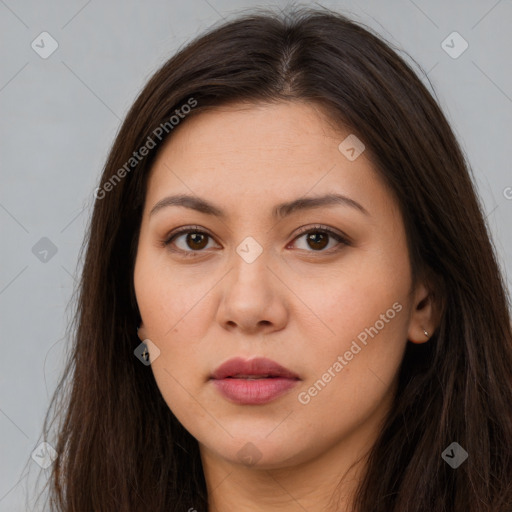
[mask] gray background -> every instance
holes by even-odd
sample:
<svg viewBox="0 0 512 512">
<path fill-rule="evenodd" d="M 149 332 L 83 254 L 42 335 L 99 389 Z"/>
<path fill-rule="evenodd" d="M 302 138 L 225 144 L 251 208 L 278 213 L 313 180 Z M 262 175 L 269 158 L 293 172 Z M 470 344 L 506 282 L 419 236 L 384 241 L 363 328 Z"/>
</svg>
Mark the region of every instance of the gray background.
<svg viewBox="0 0 512 512">
<path fill-rule="evenodd" d="M 40 441 L 42 421 L 62 367 L 67 348 L 65 331 L 69 316 L 68 305 L 76 279 L 78 254 L 93 201 L 93 193 L 108 151 L 122 119 L 141 87 L 156 68 L 184 43 L 223 18 L 229 19 L 238 11 L 257 6 L 285 7 L 287 2 L 268 4 L 237 0 L 141 1 L 0 1 L 0 30 L 2 35 L 0 75 L 0 149 L 1 161 L 0 220 L 2 232 L 0 275 L 0 310 L 2 354 L 0 377 L 0 511 L 25 511 L 25 494 L 34 486 L 27 472 L 44 481 L 50 469 L 43 470 L 29 457 Z M 370 26 L 411 55 L 427 71 L 440 103 L 461 142 L 474 171 L 475 179 L 509 289 L 512 283 L 507 274 L 512 268 L 512 176 L 510 159 L 512 115 L 512 0 L 477 0 L 396 0 L 390 1 L 369 0 L 363 1 L 326 1 L 321 4 L 344 13 Z M 45 30 L 58 42 L 58 50 L 43 60 L 30 45 Z M 450 57 L 440 44 L 455 30 L 469 43 L 468 49 L 457 58 Z M 58 249 L 55 254 L 43 252 L 45 241 L 33 248 L 45 236 Z M 446 43 L 460 51 L 460 41 Z"/>
</svg>

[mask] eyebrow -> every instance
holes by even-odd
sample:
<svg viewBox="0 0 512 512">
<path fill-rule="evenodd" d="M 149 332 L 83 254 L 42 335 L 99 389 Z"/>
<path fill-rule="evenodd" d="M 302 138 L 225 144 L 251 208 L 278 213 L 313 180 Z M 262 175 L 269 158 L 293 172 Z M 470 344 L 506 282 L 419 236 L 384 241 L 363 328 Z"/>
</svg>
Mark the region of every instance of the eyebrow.
<svg viewBox="0 0 512 512">
<path fill-rule="evenodd" d="M 302 197 L 292 201 L 279 204 L 275 206 L 272 213 L 274 218 L 283 218 L 297 211 L 340 205 L 350 207 L 356 209 L 362 213 L 369 216 L 369 212 L 359 203 L 352 199 L 344 195 L 331 193 L 326 195 L 311 197 Z M 222 209 L 203 199 L 195 196 L 180 194 L 166 197 L 156 203 L 150 211 L 150 216 L 167 207 L 174 206 L 179 206 L 195 210 L 210 215 L 224 219 L 228 216 Z"/>
</svg>

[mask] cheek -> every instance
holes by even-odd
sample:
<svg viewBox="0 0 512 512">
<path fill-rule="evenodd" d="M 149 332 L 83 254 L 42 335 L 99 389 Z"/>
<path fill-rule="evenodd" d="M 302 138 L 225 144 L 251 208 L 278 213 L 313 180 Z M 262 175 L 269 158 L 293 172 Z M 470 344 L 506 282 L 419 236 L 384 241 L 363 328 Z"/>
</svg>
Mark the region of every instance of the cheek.
<svg viewBox="0 0 512 512">
<path fill-rule="evenodd" d="M 329 273 L 318 273 L 313 277 L 296 276 L 293 282 L 294 292 L 309 309 L 308 317 L 319 325 L 318 338 L 335 345 L 337 340 L 342 344 L 378 322 L 379 331 L 391 333 L 403 332 L 403 327 L 407 322 L 406 314 L 397 310 L 405 311 L 406 304 L 411 284 L 407 262 L 398 258 L 393 261 L 377 254 L 363 258 L 355 253 L 343 261 L 337 269 L 331 269 Z M 304 322 L 305 315 L 297 315 L 296 320 Z M 305 322 L 302 327 L 307 328 Z"/>
<path fill-rule="evenodd" d="M 316 330 L 316 336 L 304 336 L 302 350 L 308 361 L 307 380 L 300 390 L 306 393 L 304 400 L 319 412 L 335 404 L 346 407 L 351 411 L 371 411 L 392 386 L 402 360 L 407 338 L 410 305 L 408 295 L 410 282 L 407 262 L 399 258 L 394 261 L 381 257 L 364 260 L 347 267 L 350 271 L 342 270 L 318 282 L 316 286 L 309 286 L 303 281 L 296 294 L 308 298 L 308 305 L 323 325 L 322 335 Z M 304 323 L 298 329 L 312 335 L 313 330 Z M 336 417 L 327 421 L 337 422 Z"/>
<path fill-rule="evenodd" d="M 207 378 L 202 371 L 201 363 L 204 356 L 201 343 L 205 338 L 209 314 L 207 310 L 208 302 L 204 297 L 204 287 L 194 283 L 194 280 L 187 279 L 186 283 L 177 276 L 169 276 L 166 270 L 159 271 L 157 266 L 141 266 L 135 274 L 137 300 L 144 325 L 146 337 L 155 343 L 160 351 L 159 356 L 152 362 L 151 367 L 157 386 L 165 402 L 181 423 L 194 434 L 194 424 L 204 424 L 213 429 L 215 425 L 207 423 L 211 420 L 193 398 L 196 394 L 198 383 Z"/>
<path fill-rule="evenodd" d="M 382 295 L 380 302 L 374 299 L 370 309 L 364 299 L 356 300 L 353 295 L 339 293 L 337 302 L 325 303 L 325 308 L 333 308 L 338 312 L 329 325 L 336 334 L 329 334 L 302 350 L 308 361 L 307 377 L 296 394 L 298 416 L 304 420 L 303 424 L 311 435 L 320 428 L 324 435 L 332 441 L 357 431 L 373 416 L 382 414 L 390 404 L 406 343 L 406 307 L 399 301 L 393 301 L 394 297 Z"/>
<path fill-rule="evenodd" d="M 204 294 L 215 285 L 212 277 L 203 272 L 199 273 L 189 269 L 178 271 L 167 262 L 165 253 L 157 255 L 148 252 L 141 252 L 136 261 L 134 279 L 137 301 L 147 336 L 164 349 L 169 348 L 174 344 L 180 344 L 180 338 L 196 339 L 203 336 L 207 322 L 211 315 L 207 310 L 208 301 Z"/>
<path fill-rule="evenodd" d="M 195 386 L 206 377 L 203 359 L 208 352 L 203 349 L 207 341 L 207 331 L 212 322 L 212 312 L 211 297 L 207 292 L 216 284 L 212 277 L 204 273 L 200 275 L 192 270 L 178 272 L 169 265 L 165 254 L 153 252 L 145 248 L 139 252 L 135 267 L 134 279 L 137 301 L 144 326 L 144 333 L 160 350 L 159 357 L 150 364 L 157 384 L 166 402 L 173 411 L 183 411 L 187 413 L 191 406 L 190 396 L 185 390 L 195 391 Z M 201 411 L 194 411 L 195 416 Z"/>
<path fill-rule="evenodd" d="M 370 297 L 363 288 L 359 288 L 357 295 L 349 291 L 343 292 L 339 288 L 329 293 L 329 289 L 325 289 L 317 304 L 315 315 L 323 320 L 324 328 L 321 335 L 319 330 L 315 325 L 314 334 L 308 337 L 307 333 L 313 333 L 313 329 L 304 324 L 299 328 L 306 335 L 301 339 L 305 344 L 303 351 L 307 356 L 309 363 L 308 372 L 311 378 L 319 378 L 325 373 L 342 357 L 343 370 L 335 373 L 351 374 L 351 380 L 363 382 L 373 371 L 387 383 L 392 379 L 402 357 L 407 337 L 408 318 L 407 313 L 408 307 L 406 294 L 383 292 L 379 295 L 374 286 Z"/>
</svg>

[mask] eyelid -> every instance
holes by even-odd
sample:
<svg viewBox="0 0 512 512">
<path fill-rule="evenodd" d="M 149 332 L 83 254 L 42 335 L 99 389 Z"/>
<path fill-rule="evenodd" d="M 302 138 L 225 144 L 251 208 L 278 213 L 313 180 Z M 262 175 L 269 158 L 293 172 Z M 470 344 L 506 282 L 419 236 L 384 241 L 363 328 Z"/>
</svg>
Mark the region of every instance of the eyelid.
<svg viewBox="0 0 512 512">
<path fill-rule="evenodd" d="M 200 226 L 196 225 L 187 225 L 176 229 L 172 231 L 167 235 L 165 236 L 164 241 L 165 243 L 169 243 L 173 238 L 181 234 L 191 232 L 197 232 L 206 234 L 213 238 L 213 235 L 204 228 Z"/>
<path fill-rule="evenodd" d="M 182 226 L 168 235 L 162 241 L 162 245 L 168 248 L 174 252 L 177 252 L 185 256 L 197 256 L 207 251 L 203 250 L 193 251 L 194 250 L 186 251 L 179 249 L 172 249 L 168 247 L 176 237 L 186 233 L 195 232 L 206 235 L 218 243 L 213 235 L 206 229 L 196 225 Z M 343 233 L 328 226 L 319 224 L 302 226 L 294 235 L 291 241 L 287 246 L 296 241 L 301 236 L 310 232 L 323 232 L 334 238 L 340 245 L 351 245 L 352 243 L 349 237 Z M 311 253 L 328 254 L 339 249 L 336 247 L 326 251 L 306 251 Z"/>
<path fill-rule="evenodd" d="M 175 249 L 170 246 L 174 239 L 181 235 L 193 232 L 204 234 L 208 236 L 218 244 L 213 235 L 209 231 L 204 228 L 200 226 L 194 225 L 189 225 L 178 228 L 167 235 L 161 241 L 162 246 L 176 253 L 186 256 L 191 256 L 198 255 L 206 251 L 203 250 L 199 251 L 185 251 L 181 249 Z"/>
<path fill-rule="evenodd" d="M 352 243 L 350 238 L 342 232 L 326 225 L 317 224 L 300 227 L 298 232 L 294 236 L 293 241 L 300 236 L 306 233 L 319 231 L 324 232 L 332 236 L 336 239 L 348 245 Z"/>
</svg>

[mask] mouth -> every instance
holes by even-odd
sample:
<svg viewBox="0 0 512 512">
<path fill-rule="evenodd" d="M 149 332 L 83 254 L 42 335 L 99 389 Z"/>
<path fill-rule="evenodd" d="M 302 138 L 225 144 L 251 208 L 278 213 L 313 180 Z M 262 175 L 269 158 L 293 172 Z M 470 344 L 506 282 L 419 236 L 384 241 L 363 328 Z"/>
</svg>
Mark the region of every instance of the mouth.
<svg viewBox="0 0 512 512">
<path fill-rule="evenodd" d="M 249 360 L 245 360 L 239 357 L 228 360 L 218 367 L 211 375 L 211 379 L 218 380 L 229 378 L 242 379 L 253 379 L 282 378 L 300 380 L 298 375 L 274 361 L 266 358 L 256 358 Z"/>
<path fill-rule="evenodd" d="M 247 375 L 237 374 L 239 375 L 225 377 L 227 378 L 244 379 L 249 380 L 253 380 L 269 378 L 279 378 L 279 376 L 263 375 Z"/>
<path fill-rule="evenodd" d="M 297 374 L 273 361 L 265 358 L 257 358 L 250 360 L 245 360 L 241 358 L 235 358 L 229 360 L 217 368 L 212 374 L 210 379 L 222 395 L 231 402 L 241 405 L 261 405 L 274 400 L 287 392 L 301 380 Z"/>
</svg>

